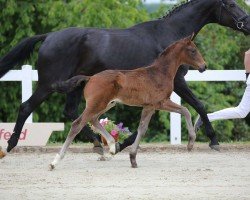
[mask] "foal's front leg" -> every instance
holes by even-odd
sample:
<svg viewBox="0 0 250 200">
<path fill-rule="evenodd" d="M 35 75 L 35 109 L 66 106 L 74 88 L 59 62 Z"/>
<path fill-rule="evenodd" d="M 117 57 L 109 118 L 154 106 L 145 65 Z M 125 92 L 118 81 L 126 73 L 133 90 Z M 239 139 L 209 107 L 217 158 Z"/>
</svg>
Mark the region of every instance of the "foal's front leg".
<svg viewBox="0 0 250 200">
<path fill-rule="evenodd" d="M 193 147 L 196 137 L 196 133 L 195 133 L 191 118 L 191 115 L 187 108 L 179 105 L 173 102 L 169 99 L 168 99 L 163 102 L 162 103 L 157 109 L 162 110 L 166 110 L 171 112 L 175 112 L 181 114 L 185 116 L 185 118 L 188 130 L 189 136 L 189 141 L 187 147 L 188 151 L 191 151 Z"/>
<path fill-rule="evenodd" d="M 92 119 L 91 123 L 95 128 L 99 130 L 101 135 L 105 138 L 108 144 L 109 148 L 109 150 L 110 154 L 115 155 L 116 153 L 116 144 L 114 138 L 107 132 L 105 128 L 103 128 L 103 127 L 98 120 L 98 118 L 97 118 L 93 120 Z"/>
<path fill-rule="evenodd" d="M 153 108 L 143 108 L 142 112 L 139 126 L 137 131 L 138 133 L 135 141 L 132 146 L 132 148 L 130 152 L 130 157 L 131 167 L 133 168 L 137 168 L 136 156 L 140 140 L 141 140 L 142 136 L 144 136 L 151 118 L 155 111 Z"/>
<path fill-rule="evenodd" d="M 181 69 L 180 67 L 175 78 L 174 83 L 174 91 L 186 102 L 190 105 L 198 112 L 201 117 L 202 121 L 204 122 L 205 130 L 207 136 L 211 141 L 209 145 L 211 149 L 219 150 L 219 144 L 216 136 L 212 126 L 208 119 L 207 114 L 207 113 L 203 104 L 197 98 L 190 89 L 187 84 L 185 80 L 183 75 L 181 73 Z"/>
</svg>

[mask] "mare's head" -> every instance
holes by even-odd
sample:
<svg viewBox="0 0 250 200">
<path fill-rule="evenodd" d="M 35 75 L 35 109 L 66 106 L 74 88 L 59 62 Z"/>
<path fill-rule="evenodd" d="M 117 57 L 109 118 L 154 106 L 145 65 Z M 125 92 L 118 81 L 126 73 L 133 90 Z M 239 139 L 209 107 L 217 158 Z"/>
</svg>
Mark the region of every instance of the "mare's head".
<svg viewBox="0 0 250 200">
<path fill-rule="evenodd" d="M 230 27 L 235 30 L 241 31 L 242 32 L 246 35 L 250 35 L 250 15 L 249 15 L 243 10 L 238 6 L 235 0 L 217 0 L 216 11 L 216 16 L 218 23 L 224 26 Z"/>
<path fill-rule="evenodd" d="M 191 66 L 195 69 L 199 70 L 199 72 L 204 72 L 206 69 L 206 64 L 202 56 L 197 47 L 192 40 L 194 36 L 194 34 L 181 40 L 180 40 L 174 44 L 176 49 L 180 49 L 178 51 L 178 59 L 180 60 L 180 64 L 186 64 Z M 177 46 L 178 48 L 176 48 Z"/>
</svg>

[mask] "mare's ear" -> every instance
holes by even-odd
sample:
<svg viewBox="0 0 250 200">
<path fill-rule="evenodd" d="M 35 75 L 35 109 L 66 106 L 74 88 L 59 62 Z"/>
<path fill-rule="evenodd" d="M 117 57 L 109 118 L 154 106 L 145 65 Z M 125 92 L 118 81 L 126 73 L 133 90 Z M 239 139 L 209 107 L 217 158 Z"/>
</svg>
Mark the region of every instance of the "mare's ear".
<svg viewBox="0 0 250 200">
<path fill-rule="evenodd" d="M 191 36 L 190 34 L 190 40 L 193 41 L 195 36 L 195 35 L 194 31 Z"/>
</svg>

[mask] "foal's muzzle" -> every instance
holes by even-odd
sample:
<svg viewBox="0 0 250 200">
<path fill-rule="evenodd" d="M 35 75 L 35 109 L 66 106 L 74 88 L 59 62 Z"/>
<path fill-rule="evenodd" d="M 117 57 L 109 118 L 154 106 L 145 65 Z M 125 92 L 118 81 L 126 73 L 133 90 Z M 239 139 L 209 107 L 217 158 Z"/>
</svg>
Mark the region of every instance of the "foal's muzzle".
<svg viewBox="0 0 250 200">
<path fill-rule="evenodd" d="M 207 68 L 208 67 L 204 64 L 205 65 L 200 66 L 198 70 L 200 73 L 204 72 Z"/>
</svg>

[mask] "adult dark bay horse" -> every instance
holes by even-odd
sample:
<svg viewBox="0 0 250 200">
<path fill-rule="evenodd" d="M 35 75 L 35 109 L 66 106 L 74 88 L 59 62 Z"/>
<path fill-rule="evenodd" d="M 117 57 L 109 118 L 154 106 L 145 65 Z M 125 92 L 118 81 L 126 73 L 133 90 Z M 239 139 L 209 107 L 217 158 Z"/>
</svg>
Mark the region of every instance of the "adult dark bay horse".
<svg viewBox="0 0 250 200">
<path fill-rule="evenodd" d="M 247 35 L 250 34 L 250 17 L 238 6 L 234 0 L 191 0 L 170 11 L 167 15 L 159 19 L 142 23 L 126 29 L 108 29 L 86 28 L 70 28 L 55 32 L 31 37 L 25 39 L 0 60 L 0 78 L 16 65 L 24 62 L 30 55 L 34 49 L 35 44 L 42 40 L 42 44 L 39 50 L 37 65 L 39 79 L 37 88 L 33 95 L 25 102 L 21 104 L 14 130 L 12 135 L 8 142 L 7 153 L 16 146 L 23 126 L 29 114 L 47 98 L 53 91 L 51 85 L 59 81 L 63 81 L 78 74 L 92 75 L 98 72 L 108 69 L 113 69 L 113 65 L 117 69 L 133 69 L 140 66 L 145 66 L 153 62 L 160 52 L 173 42 L 185 37 L 195 32 L 197 34 L 203 26 L 209 23 L 217 23 L 223 26 L 230 27 Z M 211 141 L 210 147 L 216 147 L 218 143 L 215 133 L 207 117 L 203 104 L 199 101 L 188 87 L 184 77 L 190 67 L 187 66 L 181 66 L 178 71 L 174 83 L 174 91 L 185 101 L 193 107 L 199 114 L 204 122 L 206 134 Z M 65 109 L 66 116 L 74 120 L 78 117 L 77 110 L 81 97 L 81 88 L 79 88 L 68 94 Z M 120 147 L 120 150 L 134 141 L 136 134 L 134 134 L 126 144 Z M 96 139 L 93 139 L 94 143 L 98 143 Z M 90 131 L 86 127 L 84 131 Z"/>
</svg>

